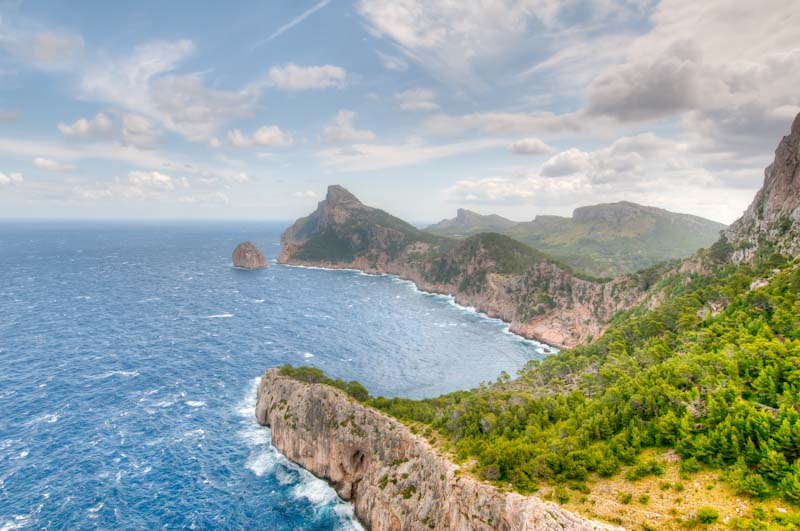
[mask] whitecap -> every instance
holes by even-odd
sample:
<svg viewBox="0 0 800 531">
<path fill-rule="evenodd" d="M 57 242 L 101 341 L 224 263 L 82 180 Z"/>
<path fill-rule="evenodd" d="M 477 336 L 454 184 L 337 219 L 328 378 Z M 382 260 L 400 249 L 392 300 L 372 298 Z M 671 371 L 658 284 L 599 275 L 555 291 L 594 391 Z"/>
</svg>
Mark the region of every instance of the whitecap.
<svg viewBox="0 0 800 531">
<path fill-rule="evenodd" d="M 23 459 L 29 455 L 29 450 L 27 449 L 23 449 L 18 455 L 18 459 Z"/>
<path fill-rule="evenodd" d="M 207 404 L 206 403 L 202 401 L 195 401 L 191 400 L 184 403 L 189 406 L 195 408 L 203 407 Z"/>
<path fill-rule="evenodd" d="M 234 314 L 228 313 L 224 313 L 220 314 L 215 314 L 207 316 L 204 318 L 211 319 L 226 318 L 230 318 L 234 316 Z"/>
<path fill-rule="evenodd" d="M 313 353 L 309 352 L 305 352 L 301 354 L 304 359 L 310 359 L 316 356 Z"/>
<path fill-rule="evenodd" d="M 254 299 L 251 301 L 255 304 L 260 304 L 265 302 L 265 299 Z"/>
<path fill-rule="evenodd" d="M 88 513 L 96 513 L 100 511 L 103 508 L 104 504 L 103 502 L 99 502 L 97 505 L 88 509 L 87 510 Z"/>
</svg>

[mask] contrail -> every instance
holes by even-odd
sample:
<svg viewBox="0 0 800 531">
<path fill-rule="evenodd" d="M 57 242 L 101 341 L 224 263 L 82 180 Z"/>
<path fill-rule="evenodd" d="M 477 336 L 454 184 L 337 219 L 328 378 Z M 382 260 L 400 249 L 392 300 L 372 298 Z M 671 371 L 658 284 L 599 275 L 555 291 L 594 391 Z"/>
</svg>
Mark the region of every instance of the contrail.
<svg viewBox="0 0 800 531">
<path fill-rule="evenodd" d="M 331 0 L 321 0 L 321 1 L 287 23 L 280 27 L 265 39 L 257 43 L 253 47 L 254 49 L 272 40 L 281 35 L 301 22 L 314 13 L 323 8 L 331 2 Z"/>
</svg>

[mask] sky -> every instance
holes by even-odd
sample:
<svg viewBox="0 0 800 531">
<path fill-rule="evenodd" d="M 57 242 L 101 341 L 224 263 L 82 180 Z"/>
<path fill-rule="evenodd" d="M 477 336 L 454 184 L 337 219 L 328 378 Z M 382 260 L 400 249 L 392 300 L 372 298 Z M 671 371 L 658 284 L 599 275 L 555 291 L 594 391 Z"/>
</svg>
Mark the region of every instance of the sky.
<svg viewBox="0 0 800 531">
<path fill-rule="evenodd" d="M 624 200 L 695 214 L 729 224 L 739 216 L 763 181 L 764 170 L 800 107 L 800 17 L 794 0 L 747 0 L 289 0 L 210 2 L 0 1 L 0 218 L 289 220 L 313 210 L 329 184 L 343 184 L 365 202 L 412 221 L 433 221 L 452 216 L 459 207 L 526 221 L 540 214 L 569 215 L 576 206 Z"/>
</svg>

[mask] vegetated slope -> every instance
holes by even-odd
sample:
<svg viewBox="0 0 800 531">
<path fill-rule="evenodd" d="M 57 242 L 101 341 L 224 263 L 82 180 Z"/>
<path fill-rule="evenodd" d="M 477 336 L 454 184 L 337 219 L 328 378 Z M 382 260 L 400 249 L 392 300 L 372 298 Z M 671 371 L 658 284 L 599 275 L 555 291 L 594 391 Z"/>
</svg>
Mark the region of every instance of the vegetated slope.
<svg viewBox="0 0 800 531">
<path fill-rule="evenodd" d="M 649 529 L 676 529 L 720 521 L 735 529 L 796 529 L 800 524 L 800 260 L 798 254 L 800 203 L 800 115 L 781 143 L 759 194 L 744 216 L 719 241 L 656 282 L 654 291 L 664 295 L 657 308 L 638 307 L 619 315 L 601 339 L 529 364 L 514 381 L 505 375 L 494 384 L 425 400 L 364 398 L 369 404 L 415 426 L 442 448 L 452 451 L 482 478 L 526 492 L 548 489 L 556 499 L 597 516 L 597 503 L 610 501 L 592 497 L 591 488 L 613 480 L 618 498 L 602 516 L 627 525 L 642 525 Z M 643 483 L 654 487 L 636 501 L 641 507 L 669 489 L 670 510 L 659 514 L 629 506 L 633 497 L 625 491 Z M 719 488 L 706 507 L 699 507 L 692 497 L 684 498 L 684 481 L 696 492 Z M 682 481 L 654 483 L 650 480 L 677 466 Z M 724 505 L 725 489 L 739 494 L 732 505 Z"/>
<path fill-rule="evenodd" d="M 364 205 L 343 187 L 333 185 L 312 214 L 299 220 L 283 234 L 279 263 L 358 269 L 372 273 L 392 273 L 413 281 L 423 290 L 454 295 L 457 301 L 510 323 L 512 331 L 558 346 L 571 346 L 600 335 L 616 313 L 640 303 L 646 297 L 654 275 L 665 274 L 668 266 L 611 280 L 601 280 L 579 273 L 555 259 L 507 236 L 491 233 L 481 233 L 459 240 L 426 233 L 381 210 Z"/>
<path fill-rule="evenodd" d="M 516 223 L 499 216 L 483 216 L 460 208 L 456 218 L 443 221 L 424 230 L 433 234 L 461 238 L 480 232 L 500 232 L 554 257 L 575 268 L 596 276 L 609 277 L 642 269 L 664 261 L 688 257 L 701 248 L 709 246 L 717 240 L 725 225 L 693 215 L 674 213 L 663 209 L 623 201 L 576 208 L 571 218 L 556 216 L 541 215 L 529 222 Z"/>
<path fill-rule="evenodd" d="M 452 446 L 460 457 L 474 459 L 476 473 L 487 479 L 508 483 L 523 491 L 533 491 L 544 483 L 581 485 L 589 477 L 612 477 L 624 467 L 629 481 L 663 472 L 664 462 L 639 462 L 637 456 L 646 448 L 674 449 L 680 459 L 680 469 L 689 479 L 698 469 L 715 470 L 740 494 L 760 499 L 774 497 L 800 508 L 800 260 L 796 259 L 800 202 L 800 116 L 789 135 L 781 142 L 762 189 L 747 212 L 712 248 L 689 261 L 685 269 L 704 272 L 666 277 L 657 288 L 670 295 L 656 310 L 637 309 L 620 316 L 601 339 L 528 365 L 514 381 L 504 379 L 489 387 L 421 401 L 373 399 L 376 406 L 400 418 L 432 425 Z M 781 525 L 800 522 L 795 508 L 793 515 L 777 513 L 771 516 Z M 754 521 L 769 517 L 753 512 Z"/>
<path fill-rule="evenodd" d="M 427 232 L 434 234 L 456 238 L 464 238 L 476 234 L 484 232 L 495 232 L 500 233 L 518 224 L 518 223 L 495 214 L 487 215 L 482 215 L 466 209 L 459 208 L 455 218 L 443 220 L 424 229 Z"/>
</svg>

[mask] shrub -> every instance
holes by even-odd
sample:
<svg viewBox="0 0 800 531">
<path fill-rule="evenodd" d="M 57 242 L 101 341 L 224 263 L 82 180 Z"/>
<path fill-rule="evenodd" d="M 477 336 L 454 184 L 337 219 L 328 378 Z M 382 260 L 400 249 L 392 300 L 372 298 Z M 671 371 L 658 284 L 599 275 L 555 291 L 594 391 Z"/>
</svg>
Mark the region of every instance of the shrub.
<svg viewBox="0 0 800 531">
<path fill-rule="evenodd" d="M 697 520 L 701 523 L 705 524 L 709 524 L 713 523 L 717 521 L 719 517 L 718 511 L 710 507 L 702 507 L 697 510 Z"/>
</svg>

